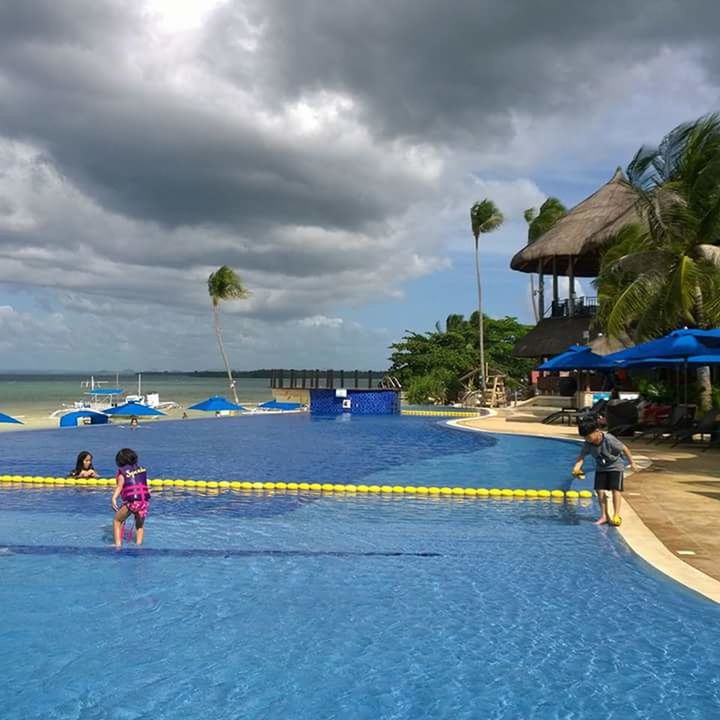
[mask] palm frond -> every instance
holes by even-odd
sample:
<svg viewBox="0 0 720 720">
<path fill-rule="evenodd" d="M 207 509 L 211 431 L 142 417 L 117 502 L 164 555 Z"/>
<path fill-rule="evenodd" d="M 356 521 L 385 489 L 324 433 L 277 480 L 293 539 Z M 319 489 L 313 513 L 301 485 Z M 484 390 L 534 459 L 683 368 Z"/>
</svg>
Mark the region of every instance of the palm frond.
<svg viewBox="0 0 720 720">
<path fill-rule="evenodd" d="M 248 297 L 250 293 L 243 285 L 241 279 L 233 269 L 227 266 L 222 266 L 208 277 L 208 291 L 214 305 L 224 300 L 243 299 Z"/>
<path fill-rule="evenodd" d="M 477 245 L 479 235 L 493 231 L 502 225 L 504 218 L 502 214 L 491 200 L 485 199 L 474 204 L 470 211 L 472 231 Z"/>
</svg>

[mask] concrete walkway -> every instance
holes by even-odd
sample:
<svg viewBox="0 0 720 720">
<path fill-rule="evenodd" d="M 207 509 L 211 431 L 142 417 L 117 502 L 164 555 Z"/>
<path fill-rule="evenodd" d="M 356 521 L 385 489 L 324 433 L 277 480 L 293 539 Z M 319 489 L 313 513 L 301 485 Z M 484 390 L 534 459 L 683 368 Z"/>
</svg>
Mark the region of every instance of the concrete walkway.
<svg viewBox="0 0 720 720">
<path fill-rule="evenodd" d="M 651 466 L 626 478 L 624 499 L 632 507 L 622 512 L 624 521 L 620 530 L 629 545 L 640 555 L 658 569 L 715 601 L 720 602 L 720 450 L 703 451 L 697 446 L 687 445 L 670 448 L 668 442 L 658 444 L 636 443 L 624 440 L 634 454 L 651 460 Z M 517 422 L 498 416 L 461 420 L 459 424 L 491 432 L 524 434 L 538 436 L 578 439 L 577 428 L 558 425 L 544 425 L 539 422 Z"/>
</svg>

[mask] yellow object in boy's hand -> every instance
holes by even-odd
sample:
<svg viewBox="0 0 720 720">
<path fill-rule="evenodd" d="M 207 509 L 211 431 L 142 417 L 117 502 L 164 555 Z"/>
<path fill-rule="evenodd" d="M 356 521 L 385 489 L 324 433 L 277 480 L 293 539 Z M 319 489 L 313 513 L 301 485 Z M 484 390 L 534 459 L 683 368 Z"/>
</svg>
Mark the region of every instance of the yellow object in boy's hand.
<svg viewBox="0 0 720 720">
<path fill-rule="evenodd" d="M 617 515 L 615 515 L 612 519 L 612 524 L 617 527 L 621 525 L 622 521 L 622 520 L 621 516 Z"/>
<path fill-rule="evenodd" d="M 572 473 L 573 476 L 580 480 L 584 480 L 585 479 L 585 475 L 583 471 L 581 470 L 573 470 Z"/>
</svg>

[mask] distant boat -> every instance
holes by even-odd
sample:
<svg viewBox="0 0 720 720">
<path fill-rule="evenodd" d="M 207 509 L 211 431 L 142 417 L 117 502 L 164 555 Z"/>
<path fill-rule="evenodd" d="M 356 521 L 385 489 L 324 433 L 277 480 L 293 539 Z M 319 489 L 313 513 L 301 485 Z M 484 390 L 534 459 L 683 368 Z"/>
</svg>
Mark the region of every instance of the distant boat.
<svg viewBox="0 0 720 720">
<path fill-rule="evenodd" d="M 138 378 L 138 394 L 126 394 L 123 388 L 118 387 L 118 377 L 116 377 L 116 387 L 102 387 L 110 381 L 96 380 L 93 375 L 87 380 L 81 381 L 81 388 L 86 388 L 83 399 L 69 403 L 63 403 L 62 407 L 52 412 L 49 417 L 55 418 L 69 412 L 80 410 L 91 410 L 97 412 L 101 412 L 109 407 L 114 407 L 128 402 L 132 402 L 160 410 L 166 410 L 178 408 L 179 404 L 173 401 L 161 401 L 158 393 L 152 393 L 142 394 L 142 380 L 140 372 Z"/>
</svg>

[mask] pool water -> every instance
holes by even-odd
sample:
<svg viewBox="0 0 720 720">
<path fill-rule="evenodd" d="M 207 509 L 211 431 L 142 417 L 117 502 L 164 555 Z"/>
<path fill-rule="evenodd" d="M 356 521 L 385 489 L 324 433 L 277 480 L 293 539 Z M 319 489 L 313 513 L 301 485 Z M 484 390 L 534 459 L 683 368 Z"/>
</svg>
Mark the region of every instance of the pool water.
<svg viewBox="0 0 720 720">
<path fill-rule="evenodd" d="M 0 703 L 2 719 L 276 718 L 309 719 L 352 718 L 710 718 L 720 710 L 720 608 L 651 570 L 629 550 L 612 528 L 596 528 L 592 503 L 443 498 L 369 497 L 167 491 L 155 492 L 144 549 L 111 550 L 109 491 L 0 487 Z M 2 435 L 3 472 L 49 473 L 76 451 L 79 437 L 108 466 L 118 444 L 132 444 L 165 476 L 301 480 L 312 475 L 320 481 L 364 481 L 368 476 L 404 477 L 404 483 L 533 487 L 567 486 L 567 468 L 578 449 L 569 443 L 459 432 L 423 418 L 365 418 L 346 423 L 282 417 L 160 424 L 134 431 L 111 428 Z M 229 447 L 227 464 L 214 455 Z"/>
</svg>

